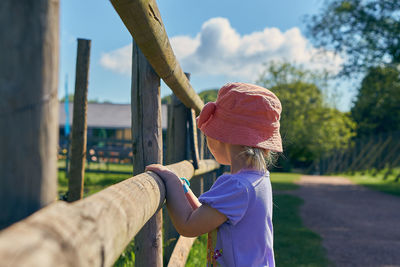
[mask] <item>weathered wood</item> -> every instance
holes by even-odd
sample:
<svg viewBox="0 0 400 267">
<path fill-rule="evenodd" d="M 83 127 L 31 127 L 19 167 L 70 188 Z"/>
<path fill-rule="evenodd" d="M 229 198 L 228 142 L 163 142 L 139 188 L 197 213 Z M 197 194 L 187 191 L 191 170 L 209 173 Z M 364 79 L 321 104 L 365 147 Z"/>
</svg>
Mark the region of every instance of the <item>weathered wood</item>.
<svg viewBox="0 0 400 267">
<path fill-rule="evenodd" d="M 155 0 L 110 0 L 118 14 L 145 56 L 157 73 L 171 89 L 180 100 L 189 108 L 193 108 L 198 115 L 204 105 L 203 102 L 193 89 L 181 68 L 173 52 L 167 35 Z"/>
<path fill-rule="evenodd" d="M 84 175 L 85 171 L 86 149 L 87 139 L 87 105 L 88 83 L 90 59 L 90 53 L 91 41 L 84 39 L 78 39 L 77 55 L 76 66 L 75 87 L 73 111 L 72 137 L 71 142 L 71 155 L 68 179 L 68 201 L 71 202 L 83 198 Z"/>
<path fill-rule="evenodd" d="M 167 266 L 170 267 L 184 267 L 186 263 L 186 261 L 192 246 L 196 238 L 190 238 L 182 236 L 180 236 L 175 246 L 172 254 L 168 264 Z"/>
<path fill-rule="evenodd" d="M 0 6 L 0 135 L 0 229 L 22 219 L 55 200 L 57 196 L 57 161 L 58 125 L 58 101 L 57 97 L 58 75 L 59 13 L 59 0 L 40 0 L 36 1 L 24 0 L 19 1 L 9 0 L 1 0 Z"/>
<path fill-rule="evenodd" d="M 133 153 L 134 161 L 134 174 L 142 173 L 147 165 L 155 163 L 162 163 L 162 138 L 161 115 L 160 79 L 133 40 L 132 67 L 131 104 L 132 116 L 132 138 L 135 149 Z M 159 210 L 147 223 L 141 230 L 135 238 L 135 266 L 163 266 L 162 239 L 162 210 Z"/>
<path fill-rule="evenodd" d="M 189 134 L 191 158 L 192 158 L 194 167 L 196 170 L 198 167 L 198 162 L 200 158 L 199 156 L 198 145 L 197 129 L 196 122 L 196 117 L 194 109 L 190 109 L 189 112 L 189 119 L 188 124 L 189 122 Z"/>
<path fill-rule="evenodd" d="M 200 160 L 198 166 L 199 164 L 199 169 L 195 169 L 193 177 L 194 176 L 198 176 L 211 172 L 220 168 L 220 164 L 216 161 L 212 159 L 209 159 L 205 160 Z"/>
<path fill-rule="evenodd" d="M 21 221 L 0 232 L 0 252 L 1 266 L 71 266 L 75 267 L 86 266 L 111 266 L 119 256 L 130 241 L 163 204 L 165 199 L 165 188 L 163 183 L 157 175 L 151 172 L 145 172 L 111 186 L 89 197 L 70 203 L 59 201 L 41 210 Z M 183 161 L 178 163 L 167 166 L 179 176 L 191 178 L 194 173 L 193 165 L 188 161 Z M 211 165 L 200 162 L 200 173 L 202 167 Z"/>
<path fill-rule="evenodd" d="M 166 162 L 169 164 L 187 159 L 189 150 L 188 145 L 188 135 L 187 124 L 188 120 L 187 116 L 188 114 L 188 108 L 184 106 L 180 100 L 174 95 L 172 95 L 172 102 L 168 108 L 168 117 L 167 140 L 167 149 L 166 153 L 167 158 Z M 166 209 L 164 209 L 164 262 L 168 263 L 169 260 L 179 236 L 170 219 Z"/>
</svg>

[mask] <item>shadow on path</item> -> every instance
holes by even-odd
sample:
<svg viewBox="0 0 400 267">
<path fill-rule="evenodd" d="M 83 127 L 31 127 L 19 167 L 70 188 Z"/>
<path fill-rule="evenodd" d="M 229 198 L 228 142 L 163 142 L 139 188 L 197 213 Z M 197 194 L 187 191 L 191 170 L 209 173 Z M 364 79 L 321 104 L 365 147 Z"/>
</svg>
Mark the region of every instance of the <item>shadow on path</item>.
<svg viewBox="0 0 400 267">
<path fill-rule="evenodd" d="M 368 189 L 354 184 L 347 179 L 340 177 L 306 176 L 302 176 L 299 182 L 300 189 L 293 191 L 293 195 L 299 196 L 304 200 L 304 204 L 301 208 L 301 216 L 306 227 L 319 234 L 323 239 L 323 245 L 327 251 L 327 257 L 339 267 L 344 266 L 375 266 L 400 266 L 400 197 L 393 196 Z"/>
</svg>

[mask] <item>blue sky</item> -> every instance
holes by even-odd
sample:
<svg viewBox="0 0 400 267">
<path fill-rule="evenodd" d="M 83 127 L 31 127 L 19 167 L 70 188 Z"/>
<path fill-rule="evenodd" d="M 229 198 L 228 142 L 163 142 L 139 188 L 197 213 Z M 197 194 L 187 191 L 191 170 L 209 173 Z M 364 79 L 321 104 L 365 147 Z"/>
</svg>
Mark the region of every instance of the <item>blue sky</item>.
<svg viewBox="0 0 400 267">
<path fill-rule="evenodd" d="M 232 81 L 255 82 L 265 62 L 284 59 L 297 62 L 314 69 L 321 69 L 322 66 L 336 72 L 342 59 L 329 53 L 320 61 L 316 62 L 316 51 L 305 35 L 304 15 L 317 13 L 323 4 L 323 0 L 257 0 L 245 1 L 207 0 L 199 1 L 165 0 L 157 2 L 168 35 L 175 53 L 184 71 L 191 73 L 191 83 L 197 92 L 207 89 L 221 87 L 224 83 Z M 108 0 L 65 0 L 61 1 L 60 14 L 60 76 L 59 96 L 64 95 L 65 78 L 68 74 L 69 93 L 74 89 L 77 38 L 92 39 L 89 84 L 89 99 L 107 100 L 117 103 L 130 103 L 130 76 L 131 36 Z M 342 86 L 341 90 L 343 95 L 339 104 L 339 109 L 348 110 L 350 105 L 349 99 L 352 95 Z M 171 94 L 171 91 L 163 84 L 161 95 Z"/>
</svg>

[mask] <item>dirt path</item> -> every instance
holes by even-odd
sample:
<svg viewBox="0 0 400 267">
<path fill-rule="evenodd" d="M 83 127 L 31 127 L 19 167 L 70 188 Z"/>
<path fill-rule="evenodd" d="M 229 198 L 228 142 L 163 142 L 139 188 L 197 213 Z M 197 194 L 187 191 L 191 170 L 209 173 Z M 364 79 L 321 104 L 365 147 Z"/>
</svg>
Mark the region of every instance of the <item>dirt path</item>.
<svg viewBox="0 0 400 267">
<path fill-rule="evenodd" d="M 323 239 L 323 245 L 326 249 L 328 258 L 335 263 L 337 267 L 348 266 L 361 266 L 365 267 L 372 266 L 400 266 L 400 197 L 390 195 L 374 191 L 352 184 L 349 180 L 339 177 L 303 176 L 299 182 L 300 188 L 293 193 L 304 200 L 304 204 L 301 209 L 301 215 L 306 226 L 320 235 Z"/>
</svg>

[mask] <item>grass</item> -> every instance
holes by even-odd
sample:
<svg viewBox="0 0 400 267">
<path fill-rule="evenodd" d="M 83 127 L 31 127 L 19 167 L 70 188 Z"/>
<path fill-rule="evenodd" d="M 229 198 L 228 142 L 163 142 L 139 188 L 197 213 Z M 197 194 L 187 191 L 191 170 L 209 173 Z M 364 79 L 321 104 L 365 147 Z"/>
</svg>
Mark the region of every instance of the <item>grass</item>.
<svg viewBox="0 0 400 267">
<path fill-rule="evenodd" d="M 274 230 L 274 247 L 276 266 L 282 267 L 303 266 L 312 267 L 333 266 L 326 257 L 325 254 L 326 253 L 322 246 L 322 241 L 321 237 L 304 226 L 299 215 L 299 209 L 303 202 L 303 200 L 294 196 L 284 194 L 274 195 L 274 214 L 273 218 Z"/>
<path fill-rule="evenodd" d="M 110 185 L 117 183 L 127 178 L 132 177 L 132 175 L 126 174 L 117 174 L 99 173 L 85 172 L 84 183 L 84 198 L 99 191 Z M 133 171 L 132 165 L 108 164 L 104 164 L 96 163 L 92 163 L 88 166 L 91 171 L 96 169 L 100 170 L 123 171 Z M 66 177 L 65 171 L 58 171 L 58 182 L 59 184 L 58 188 L 58 192 L 59 196 L 63 196 L 68 190 L 68 181 Z M 59 161 L 58 163 L 59 167 L 65 167 L 65 162 Z"/>
<path fill-rule="evenodd" d="M 396 178 L 400 173 L 400 168 L 395 168 L 387 175 L 388 171 L 385 169 L 379 172 L 375 170 L 366 171 L 362 172 L 356 172 L 352 174 L 347 173 L 342 175 L 356 183 L 371 189 L 398 196 L 400 196 L 400 181 L 396 182 Z"/>
<path fill-rule="evenodd" d="M 300 174 L 292 173 L 271 173 L 270 176 L 272 186 L 272 190 L 274 191 L 278 190 L 279 191 L 294 190 L 298 188 L 299 186 L 293 183 L 298 180 L 299 180 L 301 175 Z"/>
<path fill-rule="evenodd" d="M 299 213 L 299 209 L 303 202 L 300 198 L 285 194 L 274 195 L 274 213 L 273 217 L 274 231 L 274 247 L 276 266 L 281 267 L 304 266 L 311 267 L 323 267 L 332 265 L 325 256 L 325 252 L 321 244 L 321 238 L 316 234 L 303 226 Z M 203 235 L 196 240 L 190 252 L 186 265 L 191 267 L 202 266 L 206 266 L 207 235 Z M 278 191 L 295 190 L 299 186 L 292 183 L 300 178 L 300 174 L 284 173 L 272 173 L 271 176 L 272 187 L 274 191 Z"/>
<path fill-rule="evenodd" d="M 207 264 L 207 234 L 198 237 L 195 241 L 190 252 L 185 266 L 187 267 L 191 267 L 206 266 Z"/>
</svg>

